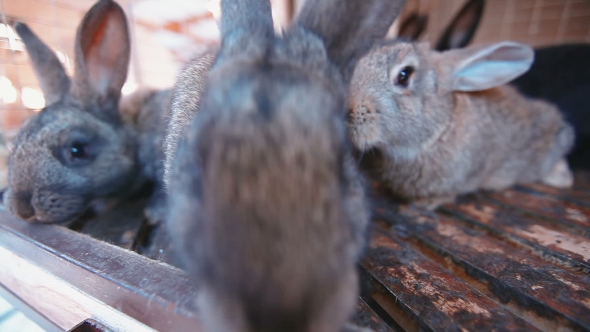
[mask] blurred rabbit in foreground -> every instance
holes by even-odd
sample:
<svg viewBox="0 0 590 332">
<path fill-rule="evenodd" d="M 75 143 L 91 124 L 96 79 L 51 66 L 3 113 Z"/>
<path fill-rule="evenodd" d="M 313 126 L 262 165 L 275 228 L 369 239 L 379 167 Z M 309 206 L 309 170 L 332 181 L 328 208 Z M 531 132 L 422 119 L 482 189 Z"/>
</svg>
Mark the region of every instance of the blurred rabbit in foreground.
<svg viewBox="0 0 590 332">
<path fill-rule="evenodd" d="M 222 1 L 221 29 L 222 46 L 207 76 L 202 96 L 189 102 L 191 109 L 183 109 L 182 103 L 175 104 L 171 112 L 187 114 L 198 112 L 181 138 L 176 150 L 167 148 L 167 153 L 175 153 L 168 183 L 169 204 L 168 215 L 169 228 L 184 262 L 200 287 L 198 301 L 206 330 L 212 331 L 340 331 L 354 310 L 358 289 L 358 278 L 355 265 L 363 248 L 368 217 L 362 179 L 350 154 L 345 124 L 347 85 L 357 59 L 384 36 L 405 1 L 375 0 L 307 0 L 294 25 L 280 36 L 275 35 L 269 0 Z M 168 134 L 183 126 L 171 122 Z M 202 81 L 197 79 L 193 92 L 200 91 Z M 202 63 L 197 62 L 196 74 L 203 72 Z"/>
</svg>

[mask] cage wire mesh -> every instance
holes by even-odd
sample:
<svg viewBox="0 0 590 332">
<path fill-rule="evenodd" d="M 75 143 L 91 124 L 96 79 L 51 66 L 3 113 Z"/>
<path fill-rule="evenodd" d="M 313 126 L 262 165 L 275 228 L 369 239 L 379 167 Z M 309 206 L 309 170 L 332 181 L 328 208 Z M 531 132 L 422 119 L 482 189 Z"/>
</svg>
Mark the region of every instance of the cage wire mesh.
<svg viewBox="0 0 590 332">
<path fill-rule="evenodd" d="M 0 126 L 2 143 L 0 147 L 0 186 L 4 186 L 6 179 L 6 145 L 24 121 L 44 106 L 44 101 L 24 46 L 11 27 L 16 20 L 26 23 L 47 44 L 55 50 L 67 71 L 72 74 L 74 63 L 73 53 L 76 29 L 85 12 L 94 4 L 96 0 L 0 0 Z M 123 93 L 128 94 L 140 87 L 166 88 L 172 85 L 177 72 L 184 62 L 194 55 L 217 43 L 219 38 L 215 17 L 219 14 L 218 0 L 117 0 L 127 13 L 132 40 L 131 66 Z M 565 43 L 590 42 L 590 0 L 494 0 L 486 2 L 483 18 L 473 40 L 473 44 L 505 40 L 521 41 L 536 46 Z M 421 39 L 434 43 L 466 0 L 409 0 L 398 22 L 414 12 L 419 12 L 429 17 L 428 25 Z M 277 31 L 287 25 L 305 0 L 272 0 Z M 392 36 L 396 33 L 397 22 L 392 28 Z"/>
<path fill-rule="evenodd" d="M 571 43 L 590 43 L 590 1 L 585 0 L 486 0 L 482 20 L 471 44 L 480 44 L 508 40 L 523 42 L 536 47 L 558 44 Z M 402 20 L 415 12 L 428 16 L 428 25 L 421 39 L 432 43 L 436 42 L 442 33 L 467 0 L 408 0 L 400 19 Z"/>
</svg>

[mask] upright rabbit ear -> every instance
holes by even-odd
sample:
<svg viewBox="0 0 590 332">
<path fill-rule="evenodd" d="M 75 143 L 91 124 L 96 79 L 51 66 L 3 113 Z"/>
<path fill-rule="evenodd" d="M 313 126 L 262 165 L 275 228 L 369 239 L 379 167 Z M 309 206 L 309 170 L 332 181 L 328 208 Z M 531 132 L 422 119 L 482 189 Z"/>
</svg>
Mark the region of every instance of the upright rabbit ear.
<svg viewBox="0 0 590 332">
<path fill-rule="evenodd" d="M 62 99 L 69 90 L 70 86 L 70 80 L 56 54 L 33 33 L 25 23 L 16 22 L 14 28 L 23 41 L 25 45 L 41 88 L 44 94 L 47 106 Z"/>
<path fill-rule="evenodd" d="M 220 28 L 222 43 L 222 55 L 247 54 L 251 52 L 261 51 L 264 53 L 268 44 L 272 39 L 274 35 L 274 29 L 270 1 L 268 0 L 221 0 L 221 13 Z"/>
<path fill-rule="evenodd" d="M 469 44 L 474 36 L 483 15 L 485 4 L 485 0 L 469 0 L 454 18 L 451 23 L 446 29 L 439 40 L 435 49 L 439 51 L 464 47 Z"/>
<path fill-rule="evenodd" d="M 350 78 L 357 61 L 374 46 L 376 42 L 382 40 L 405 4 L 407 0 L 306 0 L 297 20 L 302 27 L 318 35 L 324 41 L 330 58 L 341 70 L 347 82 Z"/>
<path fill-rule="evenodd" d="M 534 51 L 530 46 L 519 43 L 506 41 L 487 46 L 479 47 L 473 47 L 445 52 L 441 54 L 444 62 L 442 66 L 448 66 L 452 68 L 452 87 L 454 91 L 481 91 L 503 85 L 509 82 L 528 71 L 534 60 Z"/>
<path fill-rule="evenodd" d="M 121 89 L 127 76 L 130 54 L 130 41 L 126 17 L 121 7 L 112 0 L 100 0 L 85 15 L 77 31 L 75 51 L 76 61 L 75 86 L 74 95 L 86 104 L 95 102 L 101 105 L 117 103 L 121 93 Z"/>
<path fill-rule="evenodd" d="M 409 41 L 414 41 L 418 40 L 424 31 L 427 25 L 428 21 L 428 16 L 424 15 L 421 15 L 417 13 L 413 13 L 413 14 L 403 21 L 400 27 L 400 30 L 398 34 L 398 38 L 405 39 Z"/>
</svg>

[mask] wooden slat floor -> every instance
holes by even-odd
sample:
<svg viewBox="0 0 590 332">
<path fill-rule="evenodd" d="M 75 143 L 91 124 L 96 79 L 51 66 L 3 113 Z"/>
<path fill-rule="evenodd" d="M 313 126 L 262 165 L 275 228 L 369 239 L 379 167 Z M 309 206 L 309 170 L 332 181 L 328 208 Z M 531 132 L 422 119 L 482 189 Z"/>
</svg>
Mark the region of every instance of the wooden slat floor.
<svg viewBox="0 0 590 332">
<path fill-rule="evenodd" d="M 432 212 L 396 203 L 376 184 L 371 193 L 375 217 L 371 226 L 369 246 L 360 264 L 362 291 L 357 313 L 351 321 L 379 332 L 390 331 L 590 331 L 590 173 L 577 173 L 575 187 L 566 191 L 539 185 L 518 186 L 501 192 L 482 192 L 460 198 L 456 204 L 448 204 Z M 145 224 L 140 212 L 146 200 L 139 199 L 106 215 L 73 225 L 73 229 L 123 248 L 172 263 L 166 239 L 149 242 L 150 227 Z M 166 293 L 156 287 L 145 294 Z M 165 294 L 161 296 L 174 302 L 174 295 Z M 189 281 L 179 276 L 178 286 Z M 147 266 L 142 273 L 150 274 Z M 165 267 L 159 266 L 159 275 Z M 191 294 L 182 294 L 183 300 Z M 40 235 L 35 241 L 42 242 Z M 108 247 L 103 255 L 108 255 Z"/>
<path fill-rule="evenodd" d="M 406 330 L 466 331 L 529 331 L 590 330 L 590 176 L 581 173 L 576 176 L 576 186 L 570 190 L 560 190 L 540 185 L 520 186 L 500 192 L 483 192 L 460 198 L 457 204 L 448 204 L 433 212 L 424 211 L 410 206 L 396 205 L 382 196 L 376 197 L 375 220 L 369 249 L 361 264 L 366 279 L 370 280 L 377 303 Z"/>
</svg>

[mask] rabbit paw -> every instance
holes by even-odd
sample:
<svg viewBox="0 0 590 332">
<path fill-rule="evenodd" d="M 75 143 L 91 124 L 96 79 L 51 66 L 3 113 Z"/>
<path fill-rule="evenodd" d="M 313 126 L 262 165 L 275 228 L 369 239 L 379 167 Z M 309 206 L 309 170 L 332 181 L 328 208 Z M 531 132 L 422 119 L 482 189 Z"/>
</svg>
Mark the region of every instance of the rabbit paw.
<svg viewBox="0 0 590 332">
<path fill-rule="evenodd" d="M 573 183 L 573 174 L 569 168 L 567 163 L 565 159 L 562 159 L 558 162 L 557 162 L 553 168 L 542 180 L 544 184 L 558 188 L 568 188 L 572 187 Z"/>
</svg>

